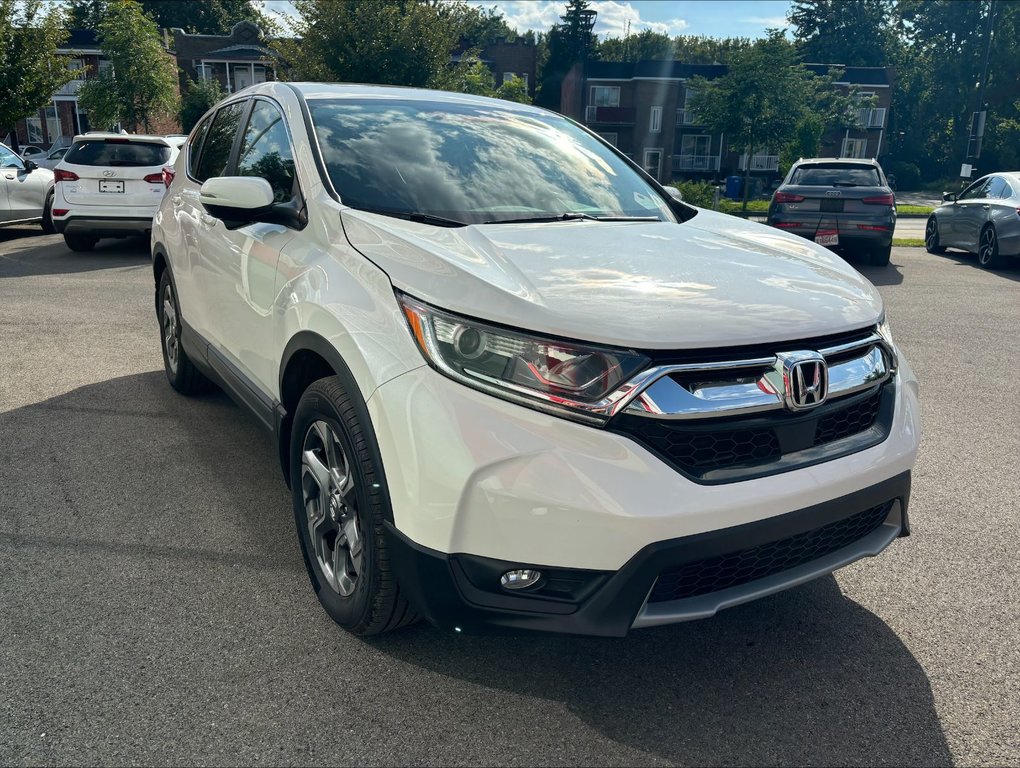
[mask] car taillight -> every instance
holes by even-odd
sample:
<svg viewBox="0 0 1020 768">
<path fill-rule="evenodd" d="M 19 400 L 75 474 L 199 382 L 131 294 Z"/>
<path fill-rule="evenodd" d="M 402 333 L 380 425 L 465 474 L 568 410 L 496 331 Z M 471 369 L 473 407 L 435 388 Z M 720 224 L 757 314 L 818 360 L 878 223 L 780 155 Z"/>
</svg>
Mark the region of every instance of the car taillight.
<svg viewBox="0 0 1020 768">
<path fill-rule="evenodd" d="M 175 176 L 175 170 L 171 167 L 164 167 L 162 170 L 163 183 L 169 188 Z"/>
<path fill-rule="evenodd" d="M 51 214 L 58 217 L 67 215 L 69 213 L 69 209 L 59 209 L 53 208 L 55 209 L 51 209 Z"/>
<path fill-rule="evenodd" d="M 169 187 L 175 175 L 175 171 L 169 167 L 164 167 L 160 172 L 147 175 L 142 179 L 147 183 L 162 184 L 166 187 Z"/>
<path fill-rule="evenodd" d="M 64 181 L 79 181 L 79 176 L 73 172 L 61 169 L 54 169 L 54 183 Z"/>
<path fill-rule="evenodd" d="M 863 198 L 862 202 L 866 204 L 886 205 L 891 206 L 895 204 L 894 195 L 890 194 L 886 195 L 883 195 L 867 197 Z"/>
<path fill-rule="evenodd" d="M 777 228 L 788 228 L 793 229 L 800 228 L 804 225 L 800 222 L 776 222 L 773 226 Z"/>
<path fill-rule="evenodd" d="M 785 203 L 801 202 L 805 200 L 804 196 L 795 194 L 777 191 L 774 196 L 774 202 L 778 204 Z"/>
<path fill-rule="evenodd" d="M 149 174 L 144 176 L 143 180 L 148 183 L 159 184 L 164 184 L 164 178 L 163 173 L 162 171 L 158 173 Z"/>
</svg>

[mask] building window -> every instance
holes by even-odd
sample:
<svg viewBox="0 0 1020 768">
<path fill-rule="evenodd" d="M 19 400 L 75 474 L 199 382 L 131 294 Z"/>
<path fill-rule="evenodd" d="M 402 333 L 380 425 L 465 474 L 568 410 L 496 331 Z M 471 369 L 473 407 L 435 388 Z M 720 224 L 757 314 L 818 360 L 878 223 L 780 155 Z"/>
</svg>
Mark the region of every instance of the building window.
<svg viewBox="0 0 1020 768">
<path fill-rule="evenodd" d="M 850 158 L 865 158 L 867 150 L 867 139 L 846 138 L 843 143 L 843 147 L 841 157 Z"/>
<path fill-rule="evenodd" d="M 597 134 L 614 147 L 618 147 L 618 132 L 601 132 Z"/>
<path fill-rule="evenodd" d="M 502 77 L 502 81 L 504 84 L 510 82 L 515 77 L 520 78 L 523 82 L 525 88 L 527 88 L 528 82 L 528 74 L 524 73 L 504 72 Z"/>
<path fill-rule="evenodd" d="M 43 143 L 42 120 L 37 115 L 26 119 L 28 139 L 29 144 Z"/>
<path fill-rule="evenodd" d="M 620 87 L 616 86 L 592 86 L 591 91 L 590 106 L 620 107 Z"/>
<path fill-rule="evenodd" d="M 662 106 L 653 106 L 650 108 L 649 129 L 650 132 L 656 133 L 661 131 L 662 115 Z"/>
<path fill-rule="evenodd" d="M 661 169 L 662 149 L 645 149 L 643 155 L 643 167 L 649 175 L 656 179 L 659 179 Z"/>
<path fill-rule="evenodd" d="M 55 106 L 49 106 L 44 109 L 46 120 L 46 130 L 49 143 L 54 143 L 62 134 L 59 120 Z"/>
<path fill-rule="evenodd" d="M 202 62 L 195 67 L 197 75 L 199 80 L 206 80 L 212 77 L 212 67 Z"/>
</svg>

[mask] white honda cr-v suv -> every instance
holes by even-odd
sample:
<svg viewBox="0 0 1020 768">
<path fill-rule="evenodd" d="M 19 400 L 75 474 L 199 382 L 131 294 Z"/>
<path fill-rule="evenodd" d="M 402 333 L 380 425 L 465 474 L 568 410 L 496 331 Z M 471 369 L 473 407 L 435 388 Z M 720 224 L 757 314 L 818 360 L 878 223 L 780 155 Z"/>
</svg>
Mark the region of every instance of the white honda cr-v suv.
<svg viewBox="0 0 1020 768">
<path fill-rule="evenodd" d="M 192 132 L 152 226 L 152 256 L 165 368 L 172 387 L 188 395 L 216 382 L 272 432 L 292 494 L 296 527 L 312 585 L 328 615 L 353 633 L 376 634 L 424 617 L 441 627 L 464 631 L 491 627 L 624 636 L 630 629 L 693 619 L 806 581 L 881 550 L 908 531 L 907 504 L 920 431 L 916 380 L 893 343 L 875 287 L 833 253 L 800 237 L 683 204 L 611 146 L 564 117 L 534 107 L 458 94 L 384 87 L 267 83 L 234 94 L 207 114 Z"/>
</svg>

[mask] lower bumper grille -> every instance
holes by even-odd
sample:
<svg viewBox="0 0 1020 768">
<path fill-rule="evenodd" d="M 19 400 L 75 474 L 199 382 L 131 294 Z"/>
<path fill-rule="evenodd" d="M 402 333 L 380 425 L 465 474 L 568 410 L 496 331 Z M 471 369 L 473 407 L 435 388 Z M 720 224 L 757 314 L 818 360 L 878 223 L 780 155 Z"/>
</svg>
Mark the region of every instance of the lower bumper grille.
<svg viewBox="0 0 1020 768">
<path fill-rule="evenodd" d="M 842 549 L 865 537 L 881 526 L 889 514 L 892 502 L 887 502 L 813 530 L 751 548 L 684 564 L 661 573 L 654 586 L 648 599 L 648 603 L 678 600 L 711 593 L 738 586 L 800 566 Z"/>
</svg>

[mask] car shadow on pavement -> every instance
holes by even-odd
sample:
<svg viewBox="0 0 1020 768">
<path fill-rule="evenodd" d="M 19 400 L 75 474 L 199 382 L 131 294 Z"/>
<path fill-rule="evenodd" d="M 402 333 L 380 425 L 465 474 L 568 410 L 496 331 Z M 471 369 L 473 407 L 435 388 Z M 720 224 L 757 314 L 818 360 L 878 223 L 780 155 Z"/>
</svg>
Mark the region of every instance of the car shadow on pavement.
<svg viewBox="0 0 1020 768">
<path fill-rule="evenodd" d="M 610 739 L 679 765 L 851 765 L 855 764 L 944 765 L 952 763 L 925 672 L 893 630 L 878 617 L 842 595 L 832 576 L 791 591 L 722 612 L 712 619 L 631 633 L 627 638 L 617 640 L 532 636 L 462 636 L 443 633 L 424 625 L 371 641 L 376 649 L 444 676 L 529 697 L 562 701 L 582 721 Z M 508 718 L 528 717 L 525 710 L 506 713 Z M 864 566 L 881 569 L 880 559 Z"/>
<path fill-rule="evenodd" d="M 979 270 L 983 269 L 979 265 L 975 254 L 955 249 L 951 249 L 942 254 L 928 254 L 929 258 L 950 260 L 960 266 L 964 266 Z M 1006 266 L 986 271 L 990 274 L 1009 280 L 1020 282 L 1020 255 L 1006 262 Z"/>
<path fill-rule="evenodd" d="M 875 286 L 889 286 L 900 285 L 904 279 L 902 273 L 895 263 L 891 262 L 888 265 L 879 267 L 861 263 L 857 263 L 852 265 L 862 274 Z"/>
<path fill-rule="evenodd" d="M 25 227 L 21 228 L 0 228 L 0 279 L 7 277 L 24 277 L 40 275 L 70 274 L 144 265 L 150 263 L 149 244 L 147 238 L 137 237 L 101 240 L 92 252 L 74 252 L 68 249 L 60 235 L 44 235 L 38 228 Z"/>
</svg>

